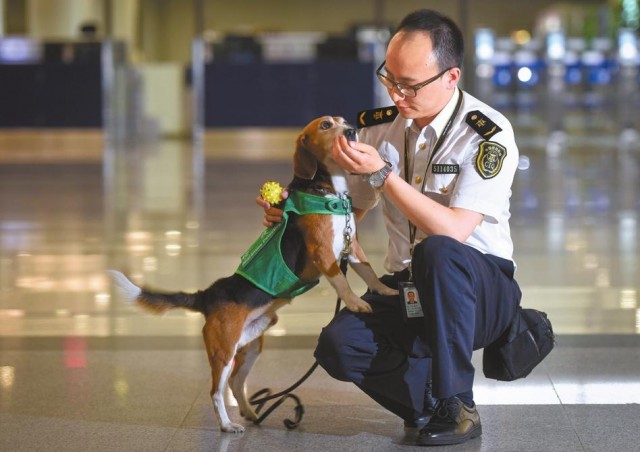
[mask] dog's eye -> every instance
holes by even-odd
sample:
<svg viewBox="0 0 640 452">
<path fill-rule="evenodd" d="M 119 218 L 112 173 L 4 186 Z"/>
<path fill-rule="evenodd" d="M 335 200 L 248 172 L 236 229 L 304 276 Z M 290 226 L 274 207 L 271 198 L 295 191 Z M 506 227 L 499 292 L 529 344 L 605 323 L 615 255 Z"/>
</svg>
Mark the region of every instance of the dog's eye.
<svg viewBox="0 0 640 452">
<path fill-rule="evenodd" d="M 333 122 L 326 120 L 328 121 L 325 121 L 321 122 L 320 127 L 321 130 L 327 130 L 331 128 L 333 124 L 331 123 Z"/>
</svg>

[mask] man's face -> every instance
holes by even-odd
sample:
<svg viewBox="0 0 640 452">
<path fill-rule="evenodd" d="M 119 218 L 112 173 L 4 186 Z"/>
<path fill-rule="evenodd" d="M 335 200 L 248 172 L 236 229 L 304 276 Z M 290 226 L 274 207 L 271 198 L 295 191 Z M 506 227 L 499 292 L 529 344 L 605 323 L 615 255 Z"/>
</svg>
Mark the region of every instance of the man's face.
<svg viewBox="0 0 640 452">
<path fill-rule="evenodd" d="M 412 85 L 418 84 L 435 76 L 445 68 L 439 68 L 433 53 L 432 43 L 428 34 L 423 32 L 399 32 L 391 40 L 387 49 L 385 69 L 388 76 L 397 82 Z M 395 89 L 388 90 L 391 98 L 403 117 L 416 120 L 421 127 L 429 123 L 440 111 L 446 104 L 451 97 L 455 84 L 451 83 L 451 72 L 459 69 L 453 69 L 426 86 L 418 90 L 415 97 L 404 96 Z"/>
</svg>

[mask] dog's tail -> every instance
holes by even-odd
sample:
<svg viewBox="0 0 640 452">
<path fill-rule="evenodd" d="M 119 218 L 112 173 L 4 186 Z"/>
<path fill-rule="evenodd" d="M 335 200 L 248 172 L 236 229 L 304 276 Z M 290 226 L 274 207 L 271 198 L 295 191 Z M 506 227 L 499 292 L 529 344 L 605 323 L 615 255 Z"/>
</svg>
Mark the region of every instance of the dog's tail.
<svg viewBox="0 0 640 452">
<path fill-rule="evenodd" d="M 143 308 L 156 314 L 160 314 L 172 308 L 183 308 L 199 312 L 202 312 L 198 302 L 198 293 L 191 294 L 183 292 L 167 293 L 153 291 L 138 287 L 129 280 L 125 275 L 118 271 L 114 270 L 106 270 L 113 282 L 120 297 L 129 304 L 137 304 Z"/>
</svg>

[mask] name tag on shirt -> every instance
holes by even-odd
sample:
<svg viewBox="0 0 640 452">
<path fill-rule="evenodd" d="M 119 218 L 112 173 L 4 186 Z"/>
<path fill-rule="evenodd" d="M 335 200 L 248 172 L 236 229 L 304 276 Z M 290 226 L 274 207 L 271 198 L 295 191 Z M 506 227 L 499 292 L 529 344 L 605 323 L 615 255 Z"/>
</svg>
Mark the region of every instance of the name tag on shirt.
<svg viewBox="0 0 640 452">
<path fill-rule="evenodd" d="M 432 173 L 435 174 L 459 174 L 460 170 L 460 168 L 458 164 L 433 164 L 432 167 Z"/>
</svg>

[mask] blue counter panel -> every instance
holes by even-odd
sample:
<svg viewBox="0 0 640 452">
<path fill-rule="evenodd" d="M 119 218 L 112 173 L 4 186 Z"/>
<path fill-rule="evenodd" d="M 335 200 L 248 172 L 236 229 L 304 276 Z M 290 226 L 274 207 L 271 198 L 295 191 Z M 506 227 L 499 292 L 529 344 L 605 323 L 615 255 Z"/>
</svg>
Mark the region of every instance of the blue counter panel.
<svg viewBox="0 0 640 452">
<path fill-rule="evenodd" d="M 217 62 L 207 65 L 205 72 L 205 127 L 300 127 L 320 115 L 340 115 L 354 122 L 358 111 L 373 107 L 373 64 L 348 61 L 320 61 L 306 64 L 272 64 L 260 63 L 240 64 Z M 24 64 L 20 65 L 0 65 L 0 127 L 102 127 L 102 99 L 100 66 L 96 64 Z"/>
<path fill-rule="evenodd" d="M 240 64 L 216 62 L 207 65 L 205 71 L 205 124 L 207 128 L 252 126 L 267 127 L 300 127 L 316 117 L 324 115 L 340 115 L 354 122 L 358 111 L 373 107 L 373 94 L 374 70 L 372 64 L 347 61 L 322 61 L 306 64 L 270 64 L 260 63 Z"/>
<path fill-rule="evenodd" d="M 102 127 L 102 99 L 100 66 L 91 64 L 72 65 L 62 64 L 24 64 L 22 65 L 0 65 L 0 127 Z"/>
</svg>

